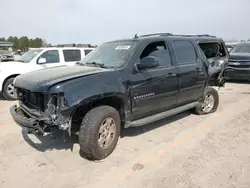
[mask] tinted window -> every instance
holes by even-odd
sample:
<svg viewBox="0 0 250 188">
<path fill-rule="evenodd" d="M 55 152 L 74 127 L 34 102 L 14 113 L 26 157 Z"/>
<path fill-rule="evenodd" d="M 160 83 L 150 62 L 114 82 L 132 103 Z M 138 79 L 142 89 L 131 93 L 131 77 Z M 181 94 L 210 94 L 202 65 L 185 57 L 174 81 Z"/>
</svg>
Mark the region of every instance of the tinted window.
<svg viewBox="0 0 250 188">
<path fill-rule="evenodd" d="M 196 53 L 194 47 L 190 41 L 174 41 L 174 45 L 177 57 L 178 63 L 179 64 L 186 64 L 196 62 L 197 58 Z"/>
<path fill-rule="evenodd" d="M 44 52 L 40 57 L 40 58 L 44 58 L 46 59 L 46 63 L 56 63 L 60 62 L 58 50 L 51 50 Z"/>
<path fill-rule="evenodd" d="M 63 50 L 63 53 L 65 62 L 80 61 L 81 59 L 81 54 L 80 50 Z"/>
<path fill-rule="evenodd" d="M 141 59 L 148 56 L 156 56 L 159 61 L 160 66 L 170 66 L 171 64 L 171 60 L 170 53 L 167 47 L 163 41 L 159 41 L 161 42 L 155 42 L 148 44 L 142 53 L 140 57 Z"/>
<path fill-rule="evenodd" d="M 84 50 L 85 54 L 86 55 L 92 51 L 93 50 L 87 49 L 89 50 Z"/>
</svg>

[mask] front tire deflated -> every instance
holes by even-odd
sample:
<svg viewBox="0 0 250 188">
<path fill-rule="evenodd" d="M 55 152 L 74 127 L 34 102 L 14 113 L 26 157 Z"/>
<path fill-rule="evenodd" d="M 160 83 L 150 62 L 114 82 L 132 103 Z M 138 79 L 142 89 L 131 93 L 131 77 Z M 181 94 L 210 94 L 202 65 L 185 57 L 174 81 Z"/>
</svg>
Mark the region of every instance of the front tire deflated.
<svg viewBox="0 0 250 188">
<path fill-rule="evenodd" d="M 80 155 L 88 159 L 95 160 L 101 160 L 105 158 L 111 154 L 115 148 L 117 144 L 120 135 L 121 127 L 120 117 L 118 111 L 114 108 L 110 106 L 99 106 L 90 110 L 85 116 L 82 121 L 79 133 Z"/>
</svg>

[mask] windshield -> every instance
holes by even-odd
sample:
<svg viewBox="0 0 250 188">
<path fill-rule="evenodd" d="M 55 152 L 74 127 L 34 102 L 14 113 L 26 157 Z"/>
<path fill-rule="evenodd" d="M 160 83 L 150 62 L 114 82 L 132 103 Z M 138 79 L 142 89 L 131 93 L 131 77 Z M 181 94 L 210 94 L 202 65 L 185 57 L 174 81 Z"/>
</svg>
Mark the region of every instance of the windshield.
<svg viewBox="0 0 250 188">
<path fill-rule="evenodd" d="M 13 54 L 9 51 L 5 50 L 1 50 L 0 53 L 3 55 L 11 55 Z"/>
<path fill-rule="evenodd" d="M 20 57 L 18 61 L 28 63 L 40 52 L 43 50 L 31 50 L 25 53 Z"/>
<path fill-rule="evenodd" d="M 138 42 L 136 41 L 115 41 L 113 42 L 103 43 L 85 56 L 79 63 L 84 64 L 88 66 L 94 66 L 98 65 L 102 67 L 103 68 L 116 68 L 121 67 L 127 63 L 127 62 L 132 56 L 134 52 Z"/>
<path fill-rule="evenodd" d="M 250 53 L 250 43 L 248 44 L 239 44 L 234 47 L 230 52 L 231 53 Z"/>
</svg>

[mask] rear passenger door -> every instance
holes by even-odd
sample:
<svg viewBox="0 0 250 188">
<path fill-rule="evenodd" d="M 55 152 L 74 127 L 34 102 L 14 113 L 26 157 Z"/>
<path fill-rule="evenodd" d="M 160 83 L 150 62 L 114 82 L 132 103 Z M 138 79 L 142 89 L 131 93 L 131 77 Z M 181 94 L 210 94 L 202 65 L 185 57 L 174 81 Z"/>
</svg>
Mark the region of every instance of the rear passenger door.
<svg viewBox="0 0 250 188">
<path fill-rule="evenodd" d="M 85 56 L 91 52 L 93 50 L 91 49 L 84 49 L 84 52 Z"/>
<path fill-rule="evenodd" d="M 177 68 L 173 66 L 168 46 L 164 41 L 156 41 L 148 44 L 144 47 L 142 53 L 140 54 L 139 61 L 145 57 L 150 56 L 156 57 L 159 61 L 159 66 L 155 68 L 147 69 L 141 71 L 134 74 L 129 78 L 131 82 L 131 87 L 132 111 L 133 119 L 137 119 L 160 112 L 173 107 L 176 105 L 178 89 Z"/>
<path fill-rule="evenodd" d="M 205 70 L 199 58 L 197 51 L 197 47 L 193 40 L 184 40 L 178 39 L 180 40 L 173 40 L 172 42 L 174 49 L 175 56 L 175 60 L 177 65 L 179 78 L 179 94 L 177 102 L 178 106 L 186 104 L 198 100 L 202 95 L 204 85 L 205 81 Z"/>
</svg>

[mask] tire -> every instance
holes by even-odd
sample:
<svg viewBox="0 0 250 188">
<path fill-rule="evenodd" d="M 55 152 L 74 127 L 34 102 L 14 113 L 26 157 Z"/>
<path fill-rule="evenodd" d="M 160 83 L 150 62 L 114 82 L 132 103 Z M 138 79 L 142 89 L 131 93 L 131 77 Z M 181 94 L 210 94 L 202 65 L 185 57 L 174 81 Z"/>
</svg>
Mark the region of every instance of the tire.
<svg viewBox="0 0 250 188">
<path fill-rule="evenodd" d="M 100 160 L 104 159 L 111 154 L 114 150 L 117 144 L 120 134 L 121 128 L 121 124 L 120 117 L 118 112 L 115 108 L 108 106 L 100 106 L 92 109 L 86 114 L 82 121 L 81 126 L 79 132 L 79 136 L 80 154 L 81 156 L 91 160 Z M 102 124 L 104 124 L 105 120 L 108 124 L 108 122 L 113 122 L 113 123 L 111 123 L 115 129 L 109 129 L 114 131 L 114 133 L 111 140 L 109 145 L 109 141 L 105 142 L 101 147 L 101 145 L 98 140 L 98 138 L 105 135 L 105 133 L 100 134 L 99 132 Z M 107 131 L 107 129 L 103 129 L 103 131 Z M 108 135 L 107 138 L 111 138 Z M 106 148 L 104 146 L 106 142 Z"/>
<path fill-rule="evenodd" d="M 13 82 L 15 78 L 9 78 L 5 83 L 3 87 L 3 96 L 8 100 L 16 100 L 16 99 L 12 94 L 11 96 L 12 92 L 14 95 L 14 89 L 10 94 L 9 90 L 10 92 L 9 88 L 10 89 L 9 85 L 14 83 Z"/>
<path fill-rule="evenodd" d="M 198 106 L 194 109 L 194 113 L 198 115 L 202 115 L 211 113 L 215 112 L 218 108 L 219 102 L 219 97 L 218 92 L 213 88 L 209 87 L 205 89 L 203 98 L 200 102 Z M 208 108 L 207 109 L 206 111 L 204 107 L 203 106 L 203 105 L 206 106 L 205 103 L 205 98 L 209 96 L 212 96 L 213 100 L 213 104 L 212 107 Z"/>
</svg>

